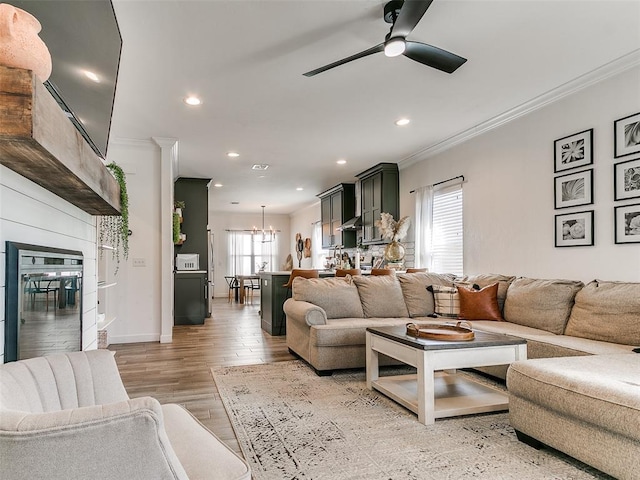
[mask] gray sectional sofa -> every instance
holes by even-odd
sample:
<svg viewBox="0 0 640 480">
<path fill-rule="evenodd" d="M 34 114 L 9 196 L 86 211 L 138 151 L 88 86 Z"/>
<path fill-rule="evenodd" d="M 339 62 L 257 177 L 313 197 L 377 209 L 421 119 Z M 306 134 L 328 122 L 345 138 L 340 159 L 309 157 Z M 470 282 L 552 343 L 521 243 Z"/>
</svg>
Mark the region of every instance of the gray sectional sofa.
<svg viewBox="0 0 640 480">
<path fill-rule="evenodd" d="M 287 317 L 287 344 L 290 350 L 305 360 L 320 374 L 330 374 L 333 369 L 365 367 L 365 332 L 367 327 L 439 321 L 430 317 L 436 309 L 434 294 L 426 290 L 428 285 L 450 287 L 461 281 L 483 287 L 498 283 L 497 302 L 504 321 L 470 320 L 474 329 L 517 336 L 527 340 L 529 359 L 504 366 L 483 368 L 485 372 L 506 379 L 510 397 L 510 421 L 520 439 L 537 448 L 549 445 L 620 479 L 638 478 L 640 461 L 640 354 L 632 352 L 640 345 L 640 283 L 611 282 L 594 280 L 586 285 L 577 281 L 522 278 L 500 275 L 475 275 L 456 280 L 455 276 L 426 273 L 414 273 L 383 277 L 311 280 L 295 279 L 292 297 L 283 306 Z"/>
<path fill-rule="evenodd" d="M 452 275 L 428 273 L 410 273 L 393 276 L 311 279 L 295 279 L 292 287 L 293 295 L 284 304 L 287 326 L 287 347 L 307 362 L 321 375 L 337 369 L 365 367 L 365 331 L 368 326 L 404 325 L 409 322 L 435 322 L 448 320 L 431 318 L 435 310 L 434 295 L 425 288 L 430 285 L 452 286 L 461 281 L 482 287 L 498 283 L 497 300 L 505 321 L 471 320 L 473 328 L 490 332 L 514 335 L 528 340 L 528 358 L 540 358 L 603 354 L 631 353 L 632 349 L 640 345 L 640 313 L 631 302 L 634 294 L 640 296 L 640 284 L 594 281 L 585 286 L 582 282 L 566 280 L 545 280 L 490 274 L 471 275 L 458 280 Z M 493 375 L 505 378 L 507 366 L 490 370 Z M 612 298 L 613 304 L 603 303 L 611 312 L 604 316 L 599 305 L 607 298 Z M 627 307 L 632 311 L 628 316 L 618 315 L 618 311 Z"/>
</svg>

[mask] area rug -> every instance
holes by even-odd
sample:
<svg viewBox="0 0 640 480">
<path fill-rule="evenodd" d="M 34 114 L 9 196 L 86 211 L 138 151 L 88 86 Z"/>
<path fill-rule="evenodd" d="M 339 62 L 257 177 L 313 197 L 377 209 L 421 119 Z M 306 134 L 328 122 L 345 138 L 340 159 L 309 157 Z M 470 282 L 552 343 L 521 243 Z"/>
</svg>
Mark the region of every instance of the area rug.
<svg viewBox="0 0 640 480">
<path fill-rule="evenodd" d="M 536 450 L 518 441 L 505 413 L 475 415 L 436 420 L 435 425 L 426 426 L 418 423 L 416 415 L 376 392 L 367 390 L 363 371 L 336 372 L 331 377 L 319 377 L 301 360 L 250 366 L 213 368 L 212 373 L 246 459 L 250 463 L 255 480 L 311 479 L 322 480 L 370 479 L 391 480 L 409 479 L 450 480 L 471 479 L 563 479 L 570 480 L 611 478 L 554 450 Z"/>
</svg>

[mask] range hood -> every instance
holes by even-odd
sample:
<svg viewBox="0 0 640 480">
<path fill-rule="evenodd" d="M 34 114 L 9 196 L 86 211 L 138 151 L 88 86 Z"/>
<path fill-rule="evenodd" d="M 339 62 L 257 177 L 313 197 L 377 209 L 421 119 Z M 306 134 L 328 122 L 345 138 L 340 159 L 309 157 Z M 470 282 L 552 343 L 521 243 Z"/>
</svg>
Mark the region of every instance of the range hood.
<svg viewBox="0 0 640 480">
<path fill-rule="evenodd" d="M 361 218 L 360 216 L 356 216 L 347 221 L 336 229 L 342 231 L 347 230 L 355 230 L 360 229 L 362 225 Z"/>
</svg>

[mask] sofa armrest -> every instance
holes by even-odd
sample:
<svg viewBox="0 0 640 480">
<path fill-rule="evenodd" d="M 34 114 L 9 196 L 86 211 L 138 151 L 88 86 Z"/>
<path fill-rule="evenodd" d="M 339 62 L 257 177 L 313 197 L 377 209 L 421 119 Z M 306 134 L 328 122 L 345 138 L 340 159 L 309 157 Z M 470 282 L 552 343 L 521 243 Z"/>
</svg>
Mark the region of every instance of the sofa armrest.
<svg viewBox="0 0 640 480">
<path fill-rule="evenodd" d="M 44 413 L 32 413 L 9 410 L 0 410 L 0 462 L 3 466 L 3 474 L 12 479 L 43 478 L 51 479 L 90 478 L 118 479 L 127 478 L 182 479 L 188 478 L 171 445 L 164 429 L 162 410 L 158 401 L 149 396 L 115 403 Z"/>
<path fill-rule="evenodd" d="M 325 325 L 327 322 L 326 312 L 320 307 L 311 303 L 302 301 L 295 300 L 290 298 L 285 301 L 283 308 L 288 320 L 296 322 L 300 324 L 309 326 L 316 325 Z"/>
</svg>

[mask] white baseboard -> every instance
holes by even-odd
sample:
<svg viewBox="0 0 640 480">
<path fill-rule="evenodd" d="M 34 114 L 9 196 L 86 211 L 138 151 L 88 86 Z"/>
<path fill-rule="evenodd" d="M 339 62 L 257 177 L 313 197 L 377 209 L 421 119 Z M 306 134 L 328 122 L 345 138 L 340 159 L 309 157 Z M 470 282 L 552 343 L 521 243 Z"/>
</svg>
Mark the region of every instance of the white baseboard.
<svg viewBox="0 0 640 480">
<path fill-rule="evenodd" d="M 114 344 L 127 343 L 150 342 L 160 342 L 160 334 L 139 334 L 137 335 L 108 335 L 108 341 L 109 345 Z"/>
</svg>

